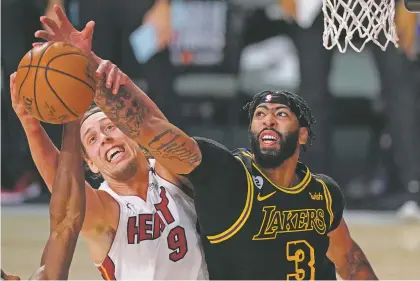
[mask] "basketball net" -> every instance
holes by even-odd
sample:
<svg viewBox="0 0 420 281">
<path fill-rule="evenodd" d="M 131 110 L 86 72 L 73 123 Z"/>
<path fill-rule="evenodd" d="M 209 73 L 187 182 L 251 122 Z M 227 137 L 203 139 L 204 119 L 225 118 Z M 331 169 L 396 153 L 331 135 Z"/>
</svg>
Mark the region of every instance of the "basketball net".
<svg viewBox="0 0 420 281">
<path fill-rule="evenodd" d="M 394 21 L 395 9 L 394 0 L 323 0 L 324 27 L 323 40 L 323 44 L 326 49 L 330 50 L 336 46 L 341 53 L 345 53 L 349 45 L 357 52 L 361 52 L 369 41 L 377 45 L 384 51 L 390 42 L 394 43 L 395 47 L 398 47 L 398 37 Z M 355 42 L 361 40 L 361 44 L 356 45 Z"/>
</svg>

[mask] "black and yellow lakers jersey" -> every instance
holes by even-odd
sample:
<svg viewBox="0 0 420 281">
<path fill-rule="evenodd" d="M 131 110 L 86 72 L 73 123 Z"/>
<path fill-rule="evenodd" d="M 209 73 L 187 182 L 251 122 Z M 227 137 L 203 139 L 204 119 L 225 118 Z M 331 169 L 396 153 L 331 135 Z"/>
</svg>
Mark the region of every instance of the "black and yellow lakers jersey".
<svg viewBox="0 0 420 281">
<path fill-rule="evenodd" d="M 238 149 L 233 152 L 234 157 L 242 164 L 247 180 L 247 193 L 242 212 L 234 223 L 223 231 L 213 235 L 207 235 L 204 243 L 211 279 L 240 279 L 321 280 L 331 280 L 336 279 L 334 264 L 326 256 L 329 245 L 328 233 L 340 224 L 344 205 L 344 201 L 341 191 L 335 182 L 327 176 L 312 174 L 304 164 L 298 163 L 296 171 L 301 180 L 299 184 L 290 188 L 279 187 L 269 179 L 255 163 L 249 151 L 242 149 Z"/>
</svg>

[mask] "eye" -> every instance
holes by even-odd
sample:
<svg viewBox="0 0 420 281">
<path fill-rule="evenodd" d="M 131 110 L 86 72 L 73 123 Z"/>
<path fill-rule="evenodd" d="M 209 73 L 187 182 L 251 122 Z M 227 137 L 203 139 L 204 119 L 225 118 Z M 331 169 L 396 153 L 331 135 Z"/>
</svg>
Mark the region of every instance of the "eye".
<svg viewBox="0 0 420 281">
<path fill-rule="evenodd" d="M 255 116 L 259 117 L 264 116 L 264 113 L 261 111 L 257 111 L 255 114 Z"/>
<path fill-rule="evenodd" d="M 278 112 L 277 115 L 281 117 L 286 117 L 289 115 L 285 112 Z"/>
<path fill-rule="evenodd" d="M 113 125 L 108 125 L 107 127 L 106 125 L 105 131 L 108 131 L 113 129 L 116 127 Z"/>
<path fill-rule="evenodd" d="M 94 136 L 90 137 L 89 136 L 88 143 L 89 144 L 93 144 L 95 142 L 97 138 Z"/>
</svg>

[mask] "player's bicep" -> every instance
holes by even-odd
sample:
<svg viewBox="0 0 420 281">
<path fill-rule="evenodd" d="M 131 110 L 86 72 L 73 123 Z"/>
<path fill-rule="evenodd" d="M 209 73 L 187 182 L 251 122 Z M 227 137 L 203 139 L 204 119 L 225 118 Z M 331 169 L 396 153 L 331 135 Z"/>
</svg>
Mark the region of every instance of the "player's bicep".
<svg viewBox="0 0 420 281">
<path fill-rule="evenodd" d="M 365 254 L 358 244 L 352 239 L 348 228 L 343 218 L 340 222 L 337 228 L 329 233 L 330 242 L 327 254 L 328 257 L 335 265 L 337 272 L 343 280 L 378 280 Z"/>
<path fill-rule="evenodd" d="M 346 254 L 352 249 L 353 241 L 351 237 L 347 226 L 343 218 L 341 218 L 340 222 L 336 228 L 332 231 L 328 233 L 330 241 L 329 246 L 327 253 L 328 258 L 338 267 L 346 263 Z"/>
</svg>

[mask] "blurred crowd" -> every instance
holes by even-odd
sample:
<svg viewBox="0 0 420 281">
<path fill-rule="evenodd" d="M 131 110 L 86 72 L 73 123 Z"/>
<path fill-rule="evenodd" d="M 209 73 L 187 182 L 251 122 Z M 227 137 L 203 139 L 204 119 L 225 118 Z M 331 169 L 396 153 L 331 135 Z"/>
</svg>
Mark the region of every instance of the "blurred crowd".
<svg viewBox="0 0 420 281">
<path fill-rule="evenodd" d="M 115 63 L 137 83 L 157 104 L 171 121 L 193 135 L 201 135 L 218 140 L 230 148 L 248 145 L 246 117 L 241 108 L 252 95 L 264 89 L 284 89 L 297 92 L 307 101 L 317 120 L 315 127 L 316 139 L 302 159 L 313 172 L 329 174 L 339 182 L 346 194 L 349 208 L 399 209 L 405 203 L 420 204 L 420 109 L 420 21 L 418 15 L 407 13 L 401 1 L 397 1 L 395 20 L 400 40 L 398 49 L 390 45 L 385 52 L 374 46 L 368 46 L 363 53 L 328 51 L 322 46 L 323 19 L 320 7 L 309 22 L 302 24 L 297 11 L 303 0 L 234 1 L 222 0 L 32 0 L 2 0 L 2 48 L 1 52 L 2 74 L 1 104 L 2 108 L 2 174 L 1 181 L 2 203 L 48 200 L 48 194 L 32 162 L 25 135 L 11 105 L 9 89 L 9 75 L 14 72 L 21 58 L 31 47 L 34 32 L 42 27 L 39 20 L 40 15 L 50 15 L 54 4 L 63 6 L 72 23 L 80 29 L 90 20 L 96 21 L 93 43 L 93 48 L 97 55 Z M 55 145 L 60 145 L 62 127 L 44 124 Z"/>
</svg>

